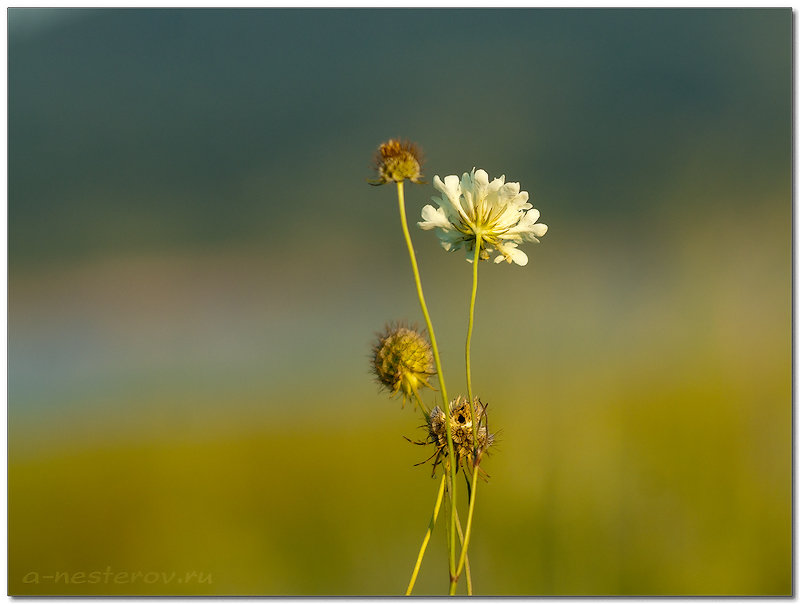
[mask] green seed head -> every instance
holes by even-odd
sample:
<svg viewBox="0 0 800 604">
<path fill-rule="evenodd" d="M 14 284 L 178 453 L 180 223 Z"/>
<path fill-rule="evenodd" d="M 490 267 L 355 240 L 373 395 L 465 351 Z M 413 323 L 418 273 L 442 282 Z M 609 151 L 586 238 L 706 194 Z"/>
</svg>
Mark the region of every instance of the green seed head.
<svg viewBox="0 0 800 604">
<path fill-rule="evenodd" d="M 434 374 L 433 354 L 427 337 L 412 328 L 400 325 L 388 325 L 373 348 L 373 370 L 379 383 L 389 390 L 392 396 L 398 393 L 402 394 L 404 402 L 409 399 L 422 387 L 429 387 L 428 377 Z"/>
</svg>

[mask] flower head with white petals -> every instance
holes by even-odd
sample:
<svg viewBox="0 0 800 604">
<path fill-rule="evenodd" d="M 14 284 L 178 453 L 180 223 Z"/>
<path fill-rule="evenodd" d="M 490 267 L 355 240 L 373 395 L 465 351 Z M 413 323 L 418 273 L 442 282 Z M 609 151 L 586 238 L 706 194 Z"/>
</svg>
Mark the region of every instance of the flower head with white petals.
<svg viewBox="0 0 800 604">
<path fill-rule="evenodd" d="M 442 181 L 438 175 L 434 177 L 433 186 L 444 195 L 431 198 L 439 207 L 427 205 L 422 209 L 422 221 L 417 225 L 424 230 L 437 229 L 437 234 L 444 250 L 453 251 L 465 246 L 468 251 L 474 251 L 476 241 L 480 238 L 479 258 L 489 259 L 491 252 L 497 251 L 498 255 L 494 258 L 495 264 L 504 260 L 523 266 L 528 262 L 527 254 L 516 248 L 523 242 L 535 242 L 547 232 L 548 226 L 537 222 L 540 214 L 528 201 L 528 193 L 520 190 L 519 182 L 505 182 L 505 175 L 490 182 L 486 171 L 473 169 L 471 173 L 464 173 L 460 180 L 456 175 L 449 175 Z M 467 260 L 471 262 L 472 258 L 469 254 Z"/>
</svg>

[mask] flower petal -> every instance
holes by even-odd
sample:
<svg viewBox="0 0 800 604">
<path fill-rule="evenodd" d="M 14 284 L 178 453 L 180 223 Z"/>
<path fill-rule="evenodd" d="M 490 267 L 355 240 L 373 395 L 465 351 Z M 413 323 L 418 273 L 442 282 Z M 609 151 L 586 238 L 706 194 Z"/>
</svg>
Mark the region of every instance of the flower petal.
<svg viewBox="0 0 800 604">
<path fill-rule="evenodd" d="M 528 258 L 526 254 L 520 250 L 516 249 L 510 251 L 511 258 L 513 262 L 520 266 L 525 266 L 528 262 Z"/>
<path fill-rule="evenodd" d="M 463 196 L 463 202 L 462 206 L 464 210 L 473 222 L 475 221 L 475 206 L 480 197 L 480 192 L 476 191 L 472 177 L 469 173 L 464 173 L 461 178 L 461 192 Z"/>
<path fill-rule="evenodd" d="M 518 196 L 520 192 L 520 187 L 519 183 L 513 182 L 509 182 L 501 186 L 498 191 L 498 196 L 501 203 L 508 204 Z"/>
<path fill-rule="evenodd" d="M 433 179 L 433 184 L 434 188 L 444 193 L 446 190 L 446 186 L 438 175 L 435 175 Z"/>
<path fill-rule="evenodd" d="M 471 178 L 474 187 L 476 191 L 481 191 L 486 189 L 489 185 L 488 174 L 485 170 L 481 169 L 477 169 L 473 168 Z M 468 177 L 468 173 L 464 173 L 464 177 Z"/>
<path fill-rule="evenodd" d="M 502 242 L 497 245 L 498 251 L 503 255 L 499 257 L 504 259 L 508 262 L 513 262 L 521 266 L 525 266 L 528 262 L 528 258 L 526 254 L 517 248 L 517 244 L 513 242 Z M 496 258 L 494 262 L 499 262 Z"/>
<path fill-rule="evenodd" d="M 445 198 L 433 198 L 433 200 L 443 207 L 451 222 L 462 222 L 467 225 L 471 223 L 470 217 L 465 213 L 461 203 L 462 190 L 460 181 L 456 175 L 447 175 L 443 181 L 437 176 L 434 177 L 434 186 L 445 194 Z"/>
<path fill-rule="evenodd" d="M 447 230 L 452 230 L 453 227 L 442 208 L 437 209 L 430 205 L 427 205 L 422 208 L 421 215 L 423 221 L 417 223 L 419 227 L 426 231 L 434 228 L 441 228 Z"/>
<path fill-rule="evenodd" d="M 454 230 L 448 231 L 438 230 L 437 235 L 443 248 L 448 251 L 454 251 L 461 248 L 464 244 L 464 240 L 460 233 Z"/>
</svg>

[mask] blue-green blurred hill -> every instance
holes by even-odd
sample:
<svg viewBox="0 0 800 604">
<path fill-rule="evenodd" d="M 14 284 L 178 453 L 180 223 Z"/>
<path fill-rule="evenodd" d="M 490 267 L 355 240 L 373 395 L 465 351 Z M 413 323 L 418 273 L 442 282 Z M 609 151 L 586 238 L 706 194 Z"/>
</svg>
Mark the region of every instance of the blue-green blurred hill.
<svg viewBox="0 0 800 604">
<path fill-rule="evenodd" d="M 312 214 L 323 211 L 334 225 L 360 224 L 361 179 L 369 176 L 366 150 L 389 136 L 409 136 L 424 145 L 432 172 L 461 172 L 477 165 L 536 185 L 535 194 L 560 203 L 549 211 L 586 221 L 639 217 L 659 201 L 663 191 L 688 175 L 700 180 L 709 196 L 787 181 L 790 153 L 790 24 L 789 11 L 715 10 L 53 10 L 49 29 L 18 35 L 15 23 L 38 11 L 9 11 L 9 108 L 10 246 L 12 268 L 27 261 L 155 247 L 285 239 Z M 684 209 L 695 208 L 699 200 L 686 198 Z"/>
</svg>

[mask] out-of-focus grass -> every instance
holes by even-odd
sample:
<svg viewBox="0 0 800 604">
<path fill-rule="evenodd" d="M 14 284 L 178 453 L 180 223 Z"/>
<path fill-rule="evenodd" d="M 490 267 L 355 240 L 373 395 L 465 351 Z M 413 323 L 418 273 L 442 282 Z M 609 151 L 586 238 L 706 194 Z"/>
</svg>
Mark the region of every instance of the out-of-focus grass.
<svg viewBox="0 0 800 604">
<path fill-rule="evenodd" d="M 303 416 L 232 433 L 212 423 L 196 425 L 190 434 L 176 425 L 150 435 L 124 433 L 111 445 L 43 447 L 36 456 L 13 460 L 9 469 L 10 507 L 10 592 L 17 594 L 194 593 L 237 594 L 400 594 L 437 487 L 425 468 L 411 468 L 424 454 L 400 439 L 400 432 L 414 437 L 415 418 L 394 408 L 355 416 Z M 758 385 L 744 373 L 736 381 L 697 372 L 690 363 L 674 365 L 669 376 L 645 372 L 600 400 L 591 380 L 563 388 L 560 409 L 547 389 L 533 395 L 510 390 L 495 398 L 527 402 L 511 410 L 496 404 L 495 423 L 503 428 L 497 453 L 486 463 L 493 480 L 481 487 L 472 556 L 477 594 L 785 594 L 790 592 L 790 441 L 788 365 L 776 359 L 772 371 L 759 373 Z M 109 568 L 119 571 L 202 572 L 214 578 L 211 584 L 25 584 L 26 573 L 94 571 Z M 436 535 L 419 583 L 419 593 L 440 593 L 446 580 L 440 533 Z"/>
</svg>

